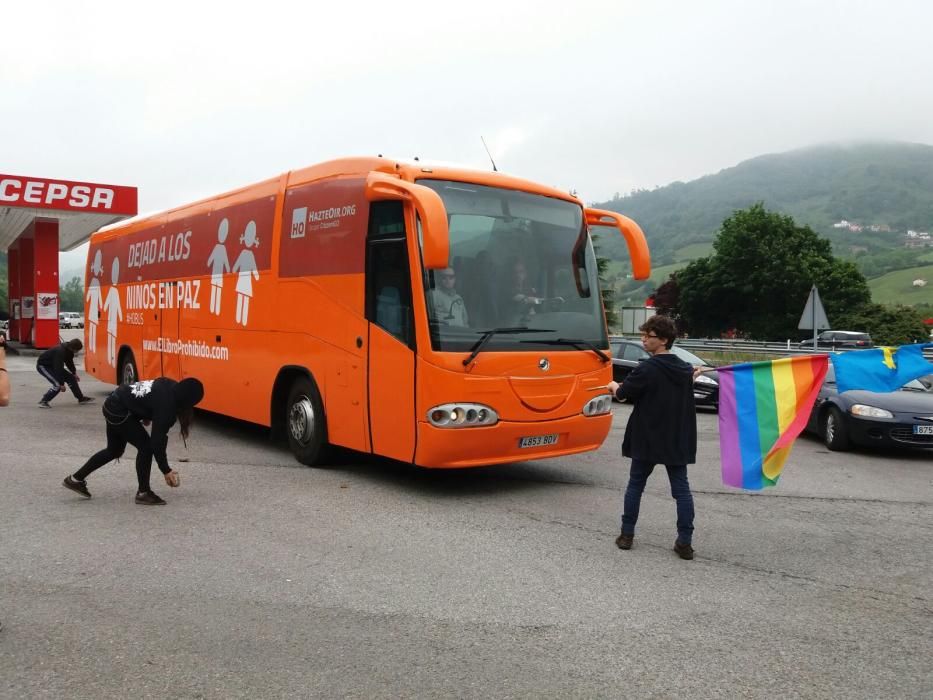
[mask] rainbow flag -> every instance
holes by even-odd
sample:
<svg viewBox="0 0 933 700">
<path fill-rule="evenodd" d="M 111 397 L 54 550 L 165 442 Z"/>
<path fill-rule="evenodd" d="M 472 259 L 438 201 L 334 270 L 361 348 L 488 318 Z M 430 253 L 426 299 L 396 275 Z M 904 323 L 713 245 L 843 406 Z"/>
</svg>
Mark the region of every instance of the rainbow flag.
<svg viewBox="0 0 933 700">
<path fill-rule="evenodd" d="M 718 369 L 720 391 L 719 414 L 720 442 L 723 484 L 739 488 L 757 490 L 776 484 L 794 441 L 806 424 L 828 368 L 828 357 L 823 355 L 784 358 L 779 360 L 739 364 Z"/>
</svg>

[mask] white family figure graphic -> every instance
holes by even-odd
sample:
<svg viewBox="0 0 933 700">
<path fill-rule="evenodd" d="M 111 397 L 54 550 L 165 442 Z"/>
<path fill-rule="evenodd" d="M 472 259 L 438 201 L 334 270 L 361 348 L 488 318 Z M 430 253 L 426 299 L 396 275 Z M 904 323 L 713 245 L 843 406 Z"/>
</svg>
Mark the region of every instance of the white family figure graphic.
<svg viewBox="0 0 933 700">
<path fill-rule="evenodd" d="M 210 312 L 220 316 L 223 281 L 223 273 L 231 271 L 226 249 L 224 244 L 228 234 L 229 226 L 228 220 L 224 217 L 218 228 L 218 243 L 213 249 L 206 264 L 211 270 L 211 289 Z"/>
<path fill-rule="evenodd" d="M 86 301 L 88 305 L 87 323 L 88 327 L 88 344 L 87 353 L 96 353 L 96 347 L 97 327 L 99 320 L 99 313 L 102 306 L 102 302 L 99 278 L 103 271 L 101 250 L 97 250 L 91 269 L 93 276 L 88 285 L 88 290 L 86 294 Z"/>
<path fill-rule="evenodd" d="M 111 366 L 116 367 L 116 339 L 118 322 L 124 318 L 118 290 L 116 286 L 119 278 L 119 258 L 115 257 L 112 264 L 111 279 L 112 285 L 108 291 L 102 307 L 108 316 L 107 331 L 107 344 L 108 362 Z"/>
<path fill-rule="evenodd" d="M 236 321 L 244 326 L 247 325 L 250 298 L 253 294 L 252 287 L 252 279 L 259 280 L 255 257 L 251 249 L 260 245 L 256 231 L 256 225 L 254 221 L 250 221 L 247 225 L 243 235 L 240 240 L 245 246 L 237 258 L 231 271 L 239 275 L 236 287 L 237 297 Z"/>
</svg>

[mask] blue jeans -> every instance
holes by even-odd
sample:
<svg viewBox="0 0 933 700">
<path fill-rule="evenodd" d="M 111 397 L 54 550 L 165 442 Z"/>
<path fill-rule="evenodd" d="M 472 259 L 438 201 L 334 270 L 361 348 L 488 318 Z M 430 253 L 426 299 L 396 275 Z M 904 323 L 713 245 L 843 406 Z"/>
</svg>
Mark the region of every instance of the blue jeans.
<svg viewBox="0 0 933 700">
<path fill-rule="evenodd" d="M 694 503 L 687 476 L 687 465 L 666 465 L 672 496 L 676 500 L 678 540 L 684 544 L 692 544 L 694 512 Z M 630 475 L 624 498 L 624 507 L 621 530 L 623 534 L 634 535 L 636 522 L 639 514 L 641 498 L 648 479 L 656 465 L 644 460 L 632 459 Z"/>
</svg>

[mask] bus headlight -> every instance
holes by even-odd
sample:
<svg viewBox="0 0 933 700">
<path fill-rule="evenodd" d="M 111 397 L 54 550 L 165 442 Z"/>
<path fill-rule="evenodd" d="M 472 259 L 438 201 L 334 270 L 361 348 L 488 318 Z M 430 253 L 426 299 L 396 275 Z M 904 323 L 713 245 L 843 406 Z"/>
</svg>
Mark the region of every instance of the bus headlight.
<svg viewBox="0 0 933 700">
<path fill-rule="evenodd" d="M 585 416 L 594 416 L 606 414 L 611 412 L 612 398 L 608 393 L 589 400 L 584 406 L 582 411 Z"/>
<path fill-rule="evenodd" d="M 427 420 L 436 427 L 449 428 L 457 428 L 474 427 L 495 425 L 498 421 L 498 415 L 495 410 L 490 407 L 481 404 L 465 403 L 450 403 L 433 407 L 427 413 Z"/>
</svg>

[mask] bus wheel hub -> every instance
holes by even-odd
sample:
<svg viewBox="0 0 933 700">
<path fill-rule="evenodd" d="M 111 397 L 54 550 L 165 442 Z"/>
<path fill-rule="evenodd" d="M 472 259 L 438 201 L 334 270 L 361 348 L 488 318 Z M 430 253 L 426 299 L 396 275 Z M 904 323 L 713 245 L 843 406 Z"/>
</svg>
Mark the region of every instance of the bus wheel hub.
<svg viewBox="0 0 933 700">
<path fill-rule="evenodd" d="M 292 405 L 289 415 L 289 429 L 292 436 L 295 441 L 301 444 L 307 444 L 310 440 L 313 432 L 314 424 L 314 411 L 310 400 L 306 397 L 302 397 Z"/>
</svg>

